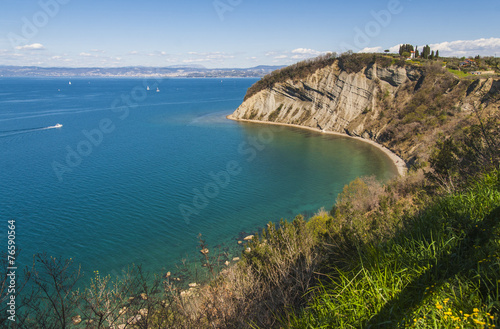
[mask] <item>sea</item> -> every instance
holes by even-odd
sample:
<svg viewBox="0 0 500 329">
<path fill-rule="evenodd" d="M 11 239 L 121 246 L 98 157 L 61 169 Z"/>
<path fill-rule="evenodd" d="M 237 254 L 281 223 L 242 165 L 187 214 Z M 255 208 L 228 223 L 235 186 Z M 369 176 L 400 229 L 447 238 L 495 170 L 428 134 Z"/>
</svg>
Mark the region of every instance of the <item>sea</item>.
<svg viewBox="0 0 500 329">
<path fill-rule="evenodd" d="M 346 137 L 329 135 L 289 127 L 237 122 L 226 119 L 242 102 L 247 89 L 258 79 L 80 78 L 0 78 L 0 253 L 7 252 L 8 240 L 14 237 L 17 250 L 15 265 L 18 269 L 32 266 L 34 254 L 44 253 L 79 264 L 85 277 L 92 277 L 92 272 L 114 275 L 134 264 L 148 272 L 163 275 L 168 271 L 180 276 L 187 262 L 199 262 L 201 245 L 230 262 L 241 253 L 242 247 L 238 241 L 281 219 L 291 220 L 299 214 L 309 217 L 322 208 L 329 211 L 345 185 L 357 177 L 373 175 L 383 181 L 397 176 L 397 170 L 389 158 L 374 146 Z M 15 223 L 14 234 L 9 234 L 9 220 Z"/>
</svg>

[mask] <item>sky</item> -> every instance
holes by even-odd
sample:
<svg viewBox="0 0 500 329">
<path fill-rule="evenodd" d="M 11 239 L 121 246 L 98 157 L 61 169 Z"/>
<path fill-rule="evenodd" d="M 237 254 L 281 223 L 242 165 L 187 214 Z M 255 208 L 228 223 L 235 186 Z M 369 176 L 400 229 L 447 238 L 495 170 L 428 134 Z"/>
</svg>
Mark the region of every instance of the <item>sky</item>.
<svg viewBox="0 0 500 329">
<path fill-rule="evenodd" d="M 45 67 L 98 67 L 200 65 L 210 68 L 252 67 L 259 65 L 287 65 L 328 52 L 381 52 L 388 48 L 396 52 L 400 43 L 409 43 L 421 47 L 428 44 L 443 56 L 500 56 L 500 0 L 479 0 L 475 1 L 383 0 L 338 1 L 334 0 L 152 0 L 135 1 L 121 0 L 0 0 L 0 65 L 40 66 Z"/>
</svg>

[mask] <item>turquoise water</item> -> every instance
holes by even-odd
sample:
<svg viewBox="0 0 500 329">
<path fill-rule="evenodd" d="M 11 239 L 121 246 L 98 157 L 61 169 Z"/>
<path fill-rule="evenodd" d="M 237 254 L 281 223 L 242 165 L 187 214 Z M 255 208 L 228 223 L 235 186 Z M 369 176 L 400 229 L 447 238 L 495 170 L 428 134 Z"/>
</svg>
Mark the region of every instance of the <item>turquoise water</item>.
<svg viewBox="0 0 500 329">
<path fill-rule="evenodd" d="M 102 273 L 114 273 L 134 262 L 156 273 L 170 270 L 184 258 L 198 257 L 198 234 L 202 233 L 209 247 L 219 246 L 235 257 L 238 238 L 281 218 L 292 218 L 299 213 L 310 215 L 322 207 L 330 209 L 343 186 L 358 176 L 373 175 L 385 180 L 396 175 L 396 169 L 385 155 L 370 145 L 348 138 L 325 135 L 293 128 L 233 122 L 224 118 L 241 104 L 247 88 L 257 79 L 147 79 L 72 79 L 70 85 L 68 79 L 12 79 L 0 79 L 0 216 L 6 233 L 8 219 L 16 219 L 17 244 L 22 250 L 17 266 L 29 265 L 33 254 L 41 252 L 72 259 L 86 272 L 98 270 Z M 7 233 L 0 235 L 0 244 L 7 247 Z M 63 128 L 47 128 L 61 123 Z"/>
</svg>

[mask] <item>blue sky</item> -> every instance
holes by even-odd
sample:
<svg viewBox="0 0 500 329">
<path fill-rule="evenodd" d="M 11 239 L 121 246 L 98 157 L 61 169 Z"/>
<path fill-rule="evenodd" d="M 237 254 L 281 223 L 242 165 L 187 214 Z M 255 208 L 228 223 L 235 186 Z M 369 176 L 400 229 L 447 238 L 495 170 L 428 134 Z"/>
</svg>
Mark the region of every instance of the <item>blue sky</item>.
<svg viewBox="0 0 500 329">
<path fill-rule="evenodd" d="M 207 67 L 249 67 L 257 65 L 285 65 L 329 51 L 340 52 L 351 49 L 355 51 L 380 51 L 397 48 L 400 43 L 429 44 L 443 55 L 467 56 L 472 55 L 500 55 L 500 2 L 496 0 L 461 1 L 395 0 L 374 1 L 296 0 L 189 0 L 148 0 L 144 1 L 112 0 L 0 0 L 0 65 L 25 65 L 77 67 L 96 66 L 106 67 L 135 66 L 203 65 Z"/>
</svg>

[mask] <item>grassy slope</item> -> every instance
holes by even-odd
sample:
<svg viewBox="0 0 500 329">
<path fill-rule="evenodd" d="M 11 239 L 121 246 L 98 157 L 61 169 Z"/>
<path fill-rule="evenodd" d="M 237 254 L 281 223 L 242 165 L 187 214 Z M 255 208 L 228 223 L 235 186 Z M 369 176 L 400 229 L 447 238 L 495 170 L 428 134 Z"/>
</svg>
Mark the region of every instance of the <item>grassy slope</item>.
<svg viewBox="0 0 500 329">
<path fill-rule="evenodd" d="M 469 328 L 492 328 L 499 324 L 500 254 L 500 173 L 497 169 L 462 192 L 442 197 L 420 209 L 418 213 L 406 219 L 408 223 L 390 239 L 380 244 L 369 243 L 358 246 L 356 259 L 346 261 L 344 266 L 335 266 L 327 272 L 328 278 L 323 280 L 316 286 L 313 299 L 299 316 L 291 315 L 286 325 L 295 328 L 357 328 L 364 327 Z"/>
</svg>

